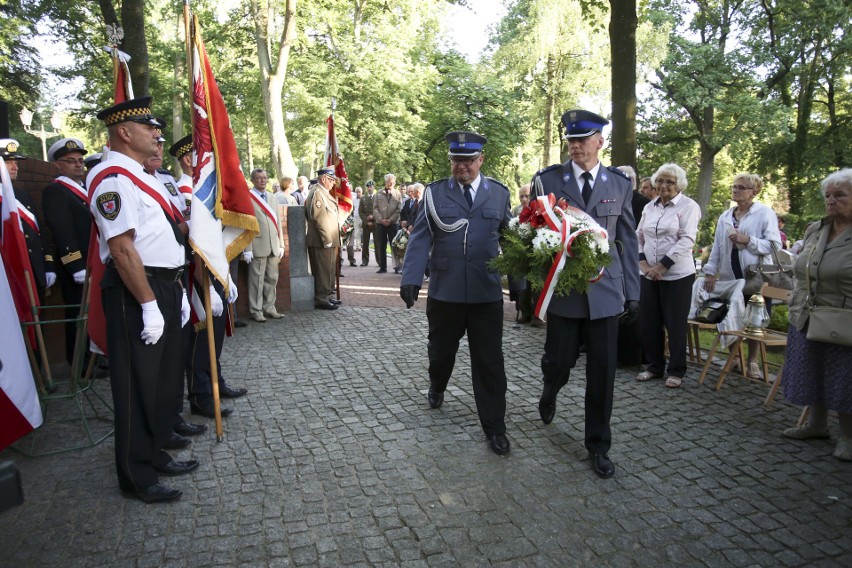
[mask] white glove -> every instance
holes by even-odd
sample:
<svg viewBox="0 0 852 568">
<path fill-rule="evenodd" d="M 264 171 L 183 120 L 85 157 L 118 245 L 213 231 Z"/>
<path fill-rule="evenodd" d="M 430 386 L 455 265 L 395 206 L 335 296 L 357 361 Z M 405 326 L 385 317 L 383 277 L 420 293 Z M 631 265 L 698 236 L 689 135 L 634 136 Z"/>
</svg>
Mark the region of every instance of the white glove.
<svg viewBox="0 0 852 568">
<path fill-rule="evenodd" d="M 212 284 L 209 288 L 210 293 L 211 307 L 211 312 L 214 317 L 218 317 L 222 315 L 224 307 L 222 300 L 218 293 L 216 291 Z"/>
<path fill-rule="evenodd" d="M 284 255 L 285 249 L 282 247 L 281 246 L 278 250 L 278 254 L 277 255 L 278 259 L 282 259 Z"/>
<path fill-rule="evenodd" d="M 233 281 L 229 281 L 229 287 L 227 299 L 228 303 L 233 304 L 237 300 L 238 296 L 238 289 L 236 285 Z"/>
<path fill-rule="evenodd" d="M 140 305 L 142 306 L 143 329 L 141 335 L 141 339 L 148 345 L 154 344 L 163 336 L 165 321 L 159 309 L 157 301 L 154 300 Z"/>
<path fill-rule="evenodd" d="M 56 281 L 57 276 L 55 272 L 47 272 L 45 273 L 46 283 L 46 288 L 49 288 L 53 286 Z"/>
<path fill-rule="evenodd" d="M 182 293 L 181 316 L 181 327 L 185 326 L 190 318 L 190 306 L 186 292 Z"/>
<path fill-rule="evenodd" d="M 73 279 L 76 284 L 80 284 L 81 285 L 84 283 L 86 274 L 86 270 L 85 269 L 77 271 L 73 275 Z"/>
<path fill-rule="evenodd" d="M 249 250 L 247 250 L 243 252 L 243 260 L 247 263 L 251 263 L 253 259 L 253 252 Z"/>
</svg>

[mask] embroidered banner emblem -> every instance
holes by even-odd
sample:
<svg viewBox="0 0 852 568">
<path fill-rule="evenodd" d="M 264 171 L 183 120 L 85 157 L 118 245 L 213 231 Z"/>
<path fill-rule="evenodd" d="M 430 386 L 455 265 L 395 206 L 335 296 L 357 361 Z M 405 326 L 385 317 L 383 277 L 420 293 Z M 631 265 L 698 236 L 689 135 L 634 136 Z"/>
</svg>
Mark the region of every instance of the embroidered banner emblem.
<svg viewBox="0 0 852 568">
<path fill-rule="evenodd" d="M 97 208 L 101 215 L 108 220 L 113 220 L 117 217 L 121 207 L 120 196 L 115 192 L 107 192 L 97 197 Z"/>
</svg>

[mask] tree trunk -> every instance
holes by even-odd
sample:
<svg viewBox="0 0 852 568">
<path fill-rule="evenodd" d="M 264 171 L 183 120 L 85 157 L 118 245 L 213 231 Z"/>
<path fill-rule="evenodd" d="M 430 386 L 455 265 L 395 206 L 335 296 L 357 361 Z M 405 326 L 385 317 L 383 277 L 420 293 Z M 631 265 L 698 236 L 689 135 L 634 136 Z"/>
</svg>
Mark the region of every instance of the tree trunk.
<svg viewBox="0 0 852 568">
<path fill-rule="evenodd" d="M 700 163 L 697 187 L 696 190 L 697 202 L 701 208 L 702 216 L 706 213 L 709 203 L 712 191 L 712 183 L 715 164 L 715 155 L 718 153 L 719 149 L 713 147 L 702 138 L 700 141 Z"/>
<path fill-rule="evenodd" d="M 814 51 L 813 60 L 807 65 L 803 66 L 803 70 L 799 80 L 800 88 L 797 98 L 796 121 L 796 128 L 793 142 L 789 145 L 787 154 L 788 158 L 786 167 L 789 187 L 789 193 L 790 213 L 799 216 L 804 214 L 807 201 L 805 195 L 808 188 L 808 180 L 803 176 L 804 164 L 804 158 L 807 148 L 813 102 L 813 96 L 816 86 L 815 78 L 817 74 L 815 68 L 819 59 L 819 43 Z"/>
<path fill-rule="evenodd" d="M 611 142 L 613 164 L 636 166 L 636 39 L 637 17 L 635 0 L 610 0 L 611 14 L 609 29 L 611 52 L 612 125 Z"/>
<path fill-rule="evenodd" d="M 297 170 L 288 142 L 284 125 L 284 114 L 282 106 L 282 96 L 288 65 L 290 47 L 296 35 L 295 14 L 296 0 L 286 0 L 284 27 L 278 49 L 278 60 L 273 69 L 271 54 L 271 40 L 269 36 L 269 15 L 267 6 L 261 7 L 258 0 L 252 0 L 252 10 L 255 21 L 255 35 L 265 114 L 271 143 L 271 160 L 277 176 L 297 176 Z"/>
<path fill-rule="evenodd" d="M 135 97 L 148 96 L 149 90 L 148 50 L 145 35 L 145 16 L 144 12 L 145 0 L 123 0 L 121 7 L 121 20 L 123 24 L 124 36 L 120 49 L 131 56 L 128 66 L 130 73 Z"/>
<path fill-rule="evenodd" d="M 545 91 L 544 137 L 541 168 L 551 165 L 552 156 L 553 126 L 556 122 L 556 103 L 554 94 L 555 88 L 556 64 L 552 56 L 549 56 L 547 61 Z"/>
</svg>

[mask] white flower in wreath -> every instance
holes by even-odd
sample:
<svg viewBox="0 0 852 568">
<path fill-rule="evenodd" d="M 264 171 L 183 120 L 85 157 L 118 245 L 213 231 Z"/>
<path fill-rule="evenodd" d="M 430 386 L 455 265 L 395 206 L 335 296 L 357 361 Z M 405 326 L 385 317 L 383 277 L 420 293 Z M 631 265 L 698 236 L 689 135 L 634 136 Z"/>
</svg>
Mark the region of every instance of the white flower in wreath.
<svg viewBox="0 0 852 568">
<path fill-rule="evenodd" d="M 536 235 L 533 239 L 532 244 L 534 248 L 541 249 L 548 249 L 561 246 L 561 236 L 556 232 L 546 228 L 542 228 L 537 230 L 536 231 Z"/>
<path fill-rule="evenodd" d="M 508 224 L 508 228 L 513 231 L 517 231 L 519 227 L 520 223 L 519 219 L 518 217 L 515 217 L 511 218 Z"/>
<path fill-rule="evenodd" d="M 609 239 L 605 231 L 596 231 L 591 234 L 591 245 L 597 252 L 602 253 L 608 253 L 610 249 Z"/>
<path fill-rule="evenodd" d="M 528 238 L 532 235 L 534 230 L 529 223 L 519 223 L 517 227 L 517 234 L 523 238 Z"/>
</svg>

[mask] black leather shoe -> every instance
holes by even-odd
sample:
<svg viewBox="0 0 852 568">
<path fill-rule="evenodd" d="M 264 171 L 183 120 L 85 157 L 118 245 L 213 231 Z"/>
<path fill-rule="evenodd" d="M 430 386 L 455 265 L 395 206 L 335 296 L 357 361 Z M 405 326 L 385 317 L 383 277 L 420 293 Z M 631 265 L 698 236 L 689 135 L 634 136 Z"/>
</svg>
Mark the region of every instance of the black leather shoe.
<svg viewBox="0 0 852 568">
<path fill-rule="evenodd" d="M 242 328 L 247 327 L 247 323 L 244 321 L 239 319 L 235 319 L 234 326 L 236 328 Z"/>
<path fill-rule="evenodd" d="M 330 297 L 328 300 L 329 303 L 336 305 L 341 305 L 342 303 L 342 301 Z"/>
<path fill-rule="evenodd" d="M 382 268 L 380 268 L 380 269 L 375 272 L 378 273 L 386 273 L 387 271 L 386 269 Z"/>
<path fill-rule="evenodd" d="M 358 264 L 354 261 L 350 261 L 350 266 L 352 267 L 356 267 L 357 265 Z"/>
<path fill-rule="evenodd" d="M 164 466 L 159 467 L 155 466 L 154 469 L 159 475 L 166 476 L 178 476 L 188 474 L 198 468 L 199 464 L 198 460 L 178 461 L 173 460 Z"/>
<path fill-rule="evenodd" d="M 125 497 L 138 499 L 148 504 L 162 502 L 167 502 L 174 501 L 180 498 L 183 493 L 179 490 L 170 488 L 161 484 L 157 483 L 141 491 L 135 492 L 121 492 Z"/>
<path fill-rule="evenodd" d="M 232 399 L 241 397 L 247 394 L 247 388 L 233 388 L 226 385 L 219 385 L 219 394 L 221 398 L 227 398 Z"/>
<path fill-rule="evenodd" d="M 541 419 L 546 425 L 551 423 L 555 415 L 556 407 L 556 400 L 558 393 L 558 387 L 552 382 L 545 379 L 542 394 L 538 405 Z"/>
<path fill-rule="evenodd" d="M 613 477 L 615 472 L 613 463 L 607 456 L 606 454 L 593 452 L 589 452 L 589 456 L 592 463 L 592 468 L 599 477 L 604 478 L 609 478 Z"/>
<path fill-rule="evenodd" d="M 398 275 L 399 274 L 401 274 L 401 270 L 398 268 L 394 268 L 394 273 Z"/>
<path fill-rule="evenodd" d="M 215 418 L 214 408 L 214 404 L 212 400 L 201 403 L 190 403 L 190 412 L 195 415 L 200 415 L 209 418 Z M 232 409 L 220 406 L 220 412 L 222 419 L 228 416 L 232 413 Z"/>
<path fill-rule="evenodd" d="M 208 428 L 206 424 L 199 424 L 183 421 L 174 427 L 174 432 L 182 436 L 195 436 L 204 433 Z"/>
<path fill-rule="evenodd" d="M 367 262 L 362 262 L 360 265 L 360 267 L 365 267 L 369 265 L 369 263 Z"/>
<path fill-rule="evenodd" d="M 172 432 L 170 439 L 166 443 L 164 447 L 166 449 L 172 450 L 181 449 L 188 447 L 192 443 L 190 439 L 182 436 L 176 433 L 177 432 Z"/>
<path fill-rule="evenodd" d="M 332 302 L 328 302 L 324 304 L 315 304 L 315 309 L 324 310 L 334 310 L 338 309 L 338 305 L 331 303 Z"/>
<path fill-rule="evenodd" d="M 496 434 L 486 435 L 490 443 L 490 447 L 493 452 L 498 455 L 507 455 L 510 451 L 510 444 L 505 434 L 494 433 Z"/>
<path fill-rule="evenodd" d="M 435 391 L 433 388 L 430 388 L 428 392 L 428 399 L 429 405 L 431 409 L 437 409 L 441 407 L 444 400 L 444 393 Z"/>
</svg>

